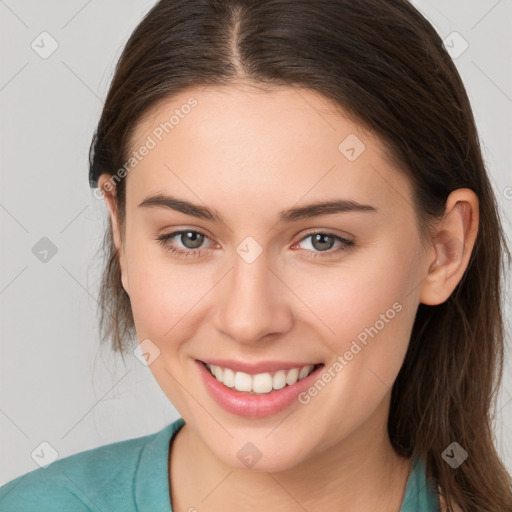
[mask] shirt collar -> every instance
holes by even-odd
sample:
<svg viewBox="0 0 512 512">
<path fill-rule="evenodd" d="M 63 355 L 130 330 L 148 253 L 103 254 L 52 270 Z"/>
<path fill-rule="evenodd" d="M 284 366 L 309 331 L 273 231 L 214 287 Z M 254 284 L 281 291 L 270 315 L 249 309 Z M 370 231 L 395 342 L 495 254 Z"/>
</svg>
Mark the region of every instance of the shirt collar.
<svg viewBox="0 0 512 512">
<path fill-rule="evenodd" d="M 180 429 L 186 423 L 182 417 L 175 421 L 158 432 L 154 436 L 144 447 L 141 453 L 135 474 L 134 491 L 134 498 L 138 512 L 172 512 L 170 497 L 169 478 L 169 466 L 168 462 L 170 443 L 171 439 Z"/>
</svg>

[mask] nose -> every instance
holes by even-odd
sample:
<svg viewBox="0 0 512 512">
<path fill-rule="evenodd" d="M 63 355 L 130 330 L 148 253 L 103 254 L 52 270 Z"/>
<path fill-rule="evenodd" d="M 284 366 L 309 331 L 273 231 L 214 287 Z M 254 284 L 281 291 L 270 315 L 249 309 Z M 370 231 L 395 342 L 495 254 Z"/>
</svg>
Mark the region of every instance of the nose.
<svg viewBox="0 0 512 512">
<path fill-rule="evenodd" d="M 265 251 L 256 260 L 249 263 L 236 253 L 233 260 L 233 268 L 223 281 L 215 318 L 215 326 L 222 333 L 230 337 L 238 343 L 247 345 L 256 343 L 263 338 L 284 333 L 291 329 L 293 322 L 293 317 L 290 305 L 290 294 L 286 287 L 280 279 L 277 272 L 271 268 Z"/>
</svg>

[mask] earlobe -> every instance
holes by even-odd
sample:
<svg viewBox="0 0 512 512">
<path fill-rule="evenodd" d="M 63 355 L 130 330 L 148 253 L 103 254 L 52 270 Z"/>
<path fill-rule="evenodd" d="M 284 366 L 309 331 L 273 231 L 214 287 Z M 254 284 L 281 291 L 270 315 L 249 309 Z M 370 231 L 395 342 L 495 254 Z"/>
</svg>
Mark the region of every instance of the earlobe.
<svg viewBox="0 0 512 512">
<path fill-rule="evenodd" d="M 467 267 L 477 236 L 479 216 L 479 207 L 478 198 L 474 192 L 468 189 L 457 189 L 450 194 L 446 202 L 445 213 L 441 221 L 436 228 L 436 233 L 433 240 L 433 248 L 434 256 L 427 270 L 427 275 L 422 284 L 420 294 L 420 302 L 427 305 L 437 305 L 446 301 L 462 278 Z"/>
</svg>

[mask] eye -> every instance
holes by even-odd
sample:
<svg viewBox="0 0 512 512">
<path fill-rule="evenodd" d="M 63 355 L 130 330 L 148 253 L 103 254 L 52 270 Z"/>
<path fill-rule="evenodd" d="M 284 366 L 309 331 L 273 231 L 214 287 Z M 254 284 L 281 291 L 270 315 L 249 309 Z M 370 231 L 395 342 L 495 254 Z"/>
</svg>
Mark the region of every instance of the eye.
<svg viewBox="0 0 512 512">
<path fill-rule="evenodd" d="M 308 257 L 316 258 L 317 257 L 324 257 L 324 252 L 326 257 L 336 255 L 349 249 L 355 246 L 355 242 L 342 237 L 333 233 L 325 232 L 313 232 L 306 235 L 298 242 L 292 247 L 294 247 L 306 240 L 310 239 L 310 242 L 305 246 L 310 245 L 305 249 L 309 253 Z M 338 248 L 331 250 L 337 241 L 339 243 Z"/>
<path fill-rule="evenodd" d="M 158 243 L 167 249 L 173 254 L 188 257 L 197 257 L 202 255 L 203 251 L 199 249 L 205 239 L 209 239 L 206 235 L 200 232 L 192 230 L 181 230 L 166 234 L 157 237 Z M 176 238 L 184 247 L 184 249 L 178 247 L 177 249 L 174 245 L 176 242 L 172 240 Z"/>
<path fill-rule="evenodd" d="M 180 230 L 168 234 L 160 235 L 157 239 L 158 243 L 164 247 L 173 254 L 184 257 L 199 257 L 203 255 L 206 248 L 201 247 L 205 240 L 210 240 L 208 236 L 198 231 L 192 230 Z M 310 239 L 309 248 L 304 249 L 310 258 L 321 257 L 326 257 L 336 255 L 355 246 L 355 242 L 342 237 L 333 233 L 325 232 L 313 232 L 306 235 L 292 247 L 292 249 L 306 240 Z M 331 250 L 337 241 L 339 245 L 337 249 Z M 176 247 L 176 243 L 182 244 L 180 246 Z"/>
</svg>

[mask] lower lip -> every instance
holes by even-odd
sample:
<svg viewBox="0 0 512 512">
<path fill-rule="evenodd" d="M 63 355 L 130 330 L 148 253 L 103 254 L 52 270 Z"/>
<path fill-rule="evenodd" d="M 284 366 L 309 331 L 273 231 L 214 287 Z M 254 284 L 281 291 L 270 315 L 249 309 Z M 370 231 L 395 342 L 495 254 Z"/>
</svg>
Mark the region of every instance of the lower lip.
<svg viewBox="0 0 512 512">
<path fill-rule="evenodd" d="M 214 400 L 222 407 L 229 412 L 239 416 L 250 417 L 264 417 L 276 414 L 288 408 L 297 398 L 299 394 L 307 389 L 317 377 L 324 366 L 323 364 L 314 369 L 311 374 L 292 385 L 287 385 L 283 388 L 263 395 L 255 395 L 238 391 L 234 388 L 230 388 L 221 383 L 212 375 L 203 362 L 196 360 L 203 380 L 207 389 Z"/>
</svg>

